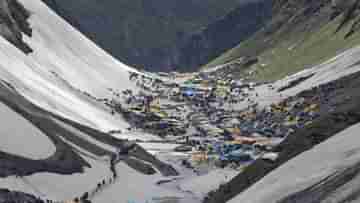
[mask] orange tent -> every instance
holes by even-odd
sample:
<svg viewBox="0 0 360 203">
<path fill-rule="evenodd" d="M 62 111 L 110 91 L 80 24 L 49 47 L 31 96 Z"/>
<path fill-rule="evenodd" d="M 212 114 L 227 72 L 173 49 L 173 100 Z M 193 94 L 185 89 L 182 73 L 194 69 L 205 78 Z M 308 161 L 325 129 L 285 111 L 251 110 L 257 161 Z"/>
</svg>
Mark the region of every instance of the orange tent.
<svg viewBox="0 0 360 203">
<path fill-rule="evenodd" d="M 265 144 L 263 143 L 268 143 L 269 141 L 269 139 L 264 137 L 252 137 L 238 136 L 234 136 L 234 141 L 231 143 L 236 144 L 247 144 L 252 145 L 256 143 Z"/>
</svg>

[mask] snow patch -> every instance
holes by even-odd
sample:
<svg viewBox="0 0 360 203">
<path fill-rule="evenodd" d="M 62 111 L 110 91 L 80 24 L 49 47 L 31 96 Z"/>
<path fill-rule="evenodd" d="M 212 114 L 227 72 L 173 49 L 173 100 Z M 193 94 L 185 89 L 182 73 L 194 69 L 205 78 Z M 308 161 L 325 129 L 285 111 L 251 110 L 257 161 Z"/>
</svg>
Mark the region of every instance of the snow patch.
<svg viewBox="0 0 360 203">
<path fill-rule="evenodd" d="M 1 140 L 0 145 L 0 151 L 6 152 L 15 155 L 21 156 L 26 158 L 39 160 L 40 159 L 45 159 L 49 157 L 55 153 L 56 149 L 55 145 L 52 143 L 50 139 L 37 128 L 28 121 L 18 114 L 12 110 L 4 104 L 0 102 L 0 114 L 1 116 L 0 133 Z"/>
<path fill-rule="evenodd" d="M 312 149 L 299 155 L 270 173 L 257 183 L 241 194 L 229 201 L 229 203 L 261 203 L 276 202 L 291 194 L 302 190 L 320 181 L 324 178 L 332 174 L 338 170 L 343 169 L 356 163 L 360 160 L 360 148 L 358 132 L 360 131 L 360 124 L 357 124 L 343 131 L 326 141 L 318 145 Z M 348 152 L 353 152 L 351 156 L 347 156 Z"/>
</svg>

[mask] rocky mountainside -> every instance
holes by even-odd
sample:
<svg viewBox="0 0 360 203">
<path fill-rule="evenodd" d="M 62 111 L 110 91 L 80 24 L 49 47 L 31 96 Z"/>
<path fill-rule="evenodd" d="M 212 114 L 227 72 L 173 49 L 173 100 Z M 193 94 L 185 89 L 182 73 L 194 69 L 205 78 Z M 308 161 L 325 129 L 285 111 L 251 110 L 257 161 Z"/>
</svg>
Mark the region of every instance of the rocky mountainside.
<svg viewBox="0 0 360 203">
<path fill-rule="evenodd" d="M 343 52 L 360 44 L 359 24 L 360 20 L 359 0 L 334 1 L 330 0 L 278 0 L 273 3 L 273 15 L 271 20 L 267 23 L 265 27 L 250 38 L 222 55 L 207 65 L 208 67 L 217 66 L 228 69 L 232 73 L 251 80 L 266 81 L 275 81 L 293 73 L 306 74 L 310 67 L 321 69 L 322 67 L 329 66 L 333 68 L 341 67 L 342 69 L 339 73 L 345 72 L 348 68 L 356 66 L 351 59 L 341 59 L 349 56 L 358 57 L 356 53 L 349 54 Z M 340 102 L 336 105 L 341 107 L 338 112 L 329 112 L 328 118 L 320 121 L 294 136 L 290 136 L 280 146 L 279 151 L 281 155 L 278 161 L 272 162 L 262 160 L 252 165 L 230 181 L 211 193 L 204 201 L 206 203 L 247 202 L 358 202 L 358 186 L 352 185 L 352 178 L 358 176 L 357 165 L 343 167 L 343 159 L 339 160 L 336 173 L 330 174 L 319 181 L 308 183 L 298 179 L 300 172 L 294 172 L 287 168 L 291 178 L 282 173 L 286 166 L 296 168 L 312 166 L 312 162 L 308 164 L 299 164 L 295 167 L 293 163 L 298 159 L 288 161 L 295 157 L 302 159 L 302 152 L 316 148 L 311 156 L 317 157 L 319 152 L 315 146 L 345 129 L 359 122 L 358 111 L 360 107 L 356 104 L 348 105 L 344 102 Z M 356 97 L 359 78 L 359 73 L 335 82 L 347 89 L 339 92 L 338 98 L 345 98 L 344 93 Z M 317 172 L 309 172 L 301 177 L 321 176 L 322 170 L 331 168 L 320 163 L 316 167 L 324 167 Z M 341 153 L 338 147 L 339 142 L 335 142 L 336 146 L 334 151 L 339 154 Z M 262 183 L 275 177 L 274 182 L 269 181 L 265 187 Z M 254 63 L 248 64 L 243 62 L 255 58 Z M 320 159 L 326 161 L 332 159 L 323 155 Z M 345 115 L 344 120 L 337 118 L 338 115 Z M 274 183 L 282 185 L 282 191 Z M 333 122 L 332 127 L 329 129 L 329 122 Z M 313 182 L 315 178 L 311 177 L 308 181 Z M 353 137 L 346 141 L 352 142 Z M 337 91 L 331 91 L 335 96 Z M 339 60 L 344 60 L 340 63 L 335 62 Z M 303 160 L 310 160 L 310 156 Z M 280 196 L 275 198 L 275 193 Z M 343 150 L 349 150 L 345 146 Z M 330 76 L 325 73 L 324 77 Z M 291 194 L 285 195 L 288 191 Z M 288 181 L 288 185 L 283 183 Z"/>
<path fill-rule="evenodd" d="M 260 30 L 250 38 L 224 53 L 219 57 L 209 63 L 206 67 L 211 67 L 227 63 L 237 72 L 251 74 L 251 78 L 262 81 L 275 80 L 305 68 L 322 62 L 336 55 L 339 51 L 347 49 L 359 44 L 358 32 L 356 32 L 359 28 L 358 1 L 354 0 L 339 1 L 323 0 L 303 0 L 299 1 L 285 0 L 274 1 L 272 9 L 274 14 L 269 22 Z M 247 67 L 236 64 L 246 57 L 257 58 L 257 63 Z"/>
<path fill-rule="evenodd" d="M 158 171 L 169 170 L 171 176 L 178 174 L 174 169 L 147 152 L 141 146 L 125 140 L 137 136 L 131 132 L 125 133 L 130 125 L 120 116 L 112 115 L 100 98 L 110 98 L 112 88 L 121 91 L 127 89 L 137 90 L 135 84 L 129 80 L 130 74 L 137 71 L 114 59 L 49 9 L 41 0 L 0 0 L 0 111 L 1 119 L 0 134 L 1 138 L 0 147 L 0 203 L 21 202 L 35 203 L 50 202 L 69 202 L 76 197 L 84 203 L 90 194 L 99 193 L 99 184 L 113 189 L 112 195 L 97 196 L 99 202 L 115 202 L 107 198 L 111 197 L 120 202 L 126 202 L 128 197 L 119 192 L 119 185 L 113 187 L 117 178 L 120 183 L 127 182 L 124 178 L 145 180 L 153 179 L 147 183 L 159 181 L 150 175 L 155 173 L 162 177 Z M 138 187 L 142 185 L 147 188 L 153 187 L 151 193 L 155 194 L 156 187 L 135 181 Z M 130 197 L 138 195 L 129 187 L 125 193 Z M 120 159 L 116 157 L 119 151 L 127 153 Z M 144 133 L 138 135 L 139 140 L 148 136 Z M 121 171 L 122 177 L 117 176 L 117 170 Z M 129 155 L 136 151 L 137 155 Z M 146 191 L 141 187 L 140 192 Z"/>
<path fill-rule="evenodd" d="M 30 15 L 30 13 L 16 0 L 8 0 L 4 1 L 0 1 L 0 35 L 7 39 L 10 42 L 19 48 L 26 53 L 33 51 L 23 40 L 23 34 L 30 36 L 32 35 L 32 31 L 27 21 Z"/>
<path fill-rule="evenodd" d="M 230 12 L 232 12 L 231 16 L 225 18 L 231 20 L 227 25 L 232 26 L 243 24 L 242 26 L 249 29 L 248 33 L 256 29 L 252 26 L 261 20 L 252 21 L 255 16 L 255 12 L 247 11 L 246 14 L 242 14 L 238 17 L 246 17 L 244 20 L 238 19 L 240 23 L 236 24 L 233 15 L 240 15 L 235 11 L 231 11 L 235 8 L 248 2 L 247 0 L 229 0 L 225 1 L 209 0 L 204 1 L 192 0 L 176 1 L 178 0 L 164 0 L 160 1 L 156 0 L 122 0 L 100 1 L 80 0 L 76 1 L 68 0 L 42 0 L 52 9 L 100 46 L 125 63 L 140 68 L 145 68 L 148 70 L 167 70 L 171 68 L 170 66 L 183 67 L 188 65 L 184 59 L 177 60 L 179 54 L 183 58 L 181 51 L 187 51 L 198 42 L 197 38 L 207 39 L 204 44 L 199 43 L 203 50 L 197 50 L 207 52 L 206 47 L 211 48 L 231 48 L 226 43 L 222 45 L 210 43 L 215 36 L 234 37 L 231 36 L 211 34 L 217 24 L 211 25 L 210 29 L 205 27 Z M 204 64 L 204 59 L 215 54 L 209 54 L 201 53 L 206 57 L 200 56 L 190 60 L 192 66 L 199 64 L 200 60 Z M 223 32 L 236 31 L 236 27 L 233 31 L 228 26 Z M 255 9 L 254 5 L 246 9 Z M 239 39 L 245 36 L 241 33 Z M 203 31 L 205 36 L 201 38 Z"/>
<path fill-rule="evenodd" d="M 220 19 L 212 23 L 205 28 L 193 34 L 178 44 L 166 58 L 167 58 L 163 63 L 168 63 L 167 66 L 176 70 L 187 71 L 191 71 L 195 70 L 200 66 L 215 58 L 220 55 L 225 51 L 235 46 L 239 43 L 253 34 L 258 30 L 263 27 L 266 21 L 271 17 L 272 13 L 271 8 L 272 4 L 272 0 L 263 0 L 259 1 L 253 1 L 239 6 Z"/>
<path fill-rule="evenodd" d="M 360 145 L 358 133 L 360 126 L 360 63 L 359 0 L 334 1 L 328 0 L 299 0 L 249 1 L 234 8 L 231 2 L 209 1 L 207 5 L 197 0 L 191 0 L 186 5 L 178 1 L 167 0 L 158 7 L 150 1 L 103 1 L 99 0 L 51 1 L 46 2 L 74 25 L 96 39 L 113 43 L 118 36 L 113 23 L 120 22 L 110 14 L 116 11 L 118 19 L 127 19 L 123 44 L 136 51 L 144 46 L 148 50 L 165 48 L 167 57 L 158 57 L 159 69 L 190 70 L 232 47 L 237 46 L 210 63 L 221 66 L 193 73 L 153 73 L 137 70 L 116 60 L 55 13 L 41 0 L 0 0 L 0 138 L 0 203 L 21 202 L 35 203 L 52 202 L 101 203 L 105 202 L 204 203 L 309 203 L 330 203 L 359 202 Z M 99 29 L 115 38 L 97 38 Z M 202 9 L 217 11 L 215 16 L 196 12 Z M 176 37 L 171 38 L 166 29 L 177 32 Z M 184 14 L 186 10 L 193 14 L 190 19 Z M 175 14 L 182 18 L 169 21 Z M 72 3 L 70 7 L 64 7 L 63 2 Z M 179 24 L 196 21 L 184 27 Z M 164 22 L 168 24 L 164 30 L 160 29 Z M 269 81 L 265 83 L 256 81 L 261 79 Z"/>
</svg>

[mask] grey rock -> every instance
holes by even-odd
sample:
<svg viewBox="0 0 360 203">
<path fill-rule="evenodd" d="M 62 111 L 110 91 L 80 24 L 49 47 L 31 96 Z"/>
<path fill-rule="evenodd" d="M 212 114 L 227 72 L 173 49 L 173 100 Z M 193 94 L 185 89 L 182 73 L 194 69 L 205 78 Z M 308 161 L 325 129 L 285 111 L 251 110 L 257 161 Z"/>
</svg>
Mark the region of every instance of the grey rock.
<svg viewBox="0 0 360 203">
<path fill-rule="evenodd" d="M 30 12 L 25 9 L 17 0 L 0 0 L 0 35 L 2 36 L 25 53 L 29 53 L 33 50 L 23 40 L 23 33 L 31 37 L 32 35 L 32 30 L 27 20 L 30 16 Z"/>
</svg>

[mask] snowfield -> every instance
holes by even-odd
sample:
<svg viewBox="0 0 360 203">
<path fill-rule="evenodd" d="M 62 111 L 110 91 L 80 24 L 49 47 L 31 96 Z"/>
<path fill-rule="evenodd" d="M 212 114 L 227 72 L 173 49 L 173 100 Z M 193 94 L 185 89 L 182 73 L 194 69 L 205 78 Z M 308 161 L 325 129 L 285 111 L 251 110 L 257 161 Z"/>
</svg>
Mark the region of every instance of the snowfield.
<svg viewBox="0 0 360 203">
<path fill-rule="evenodd" d="M 229 203 L 262 203 L 277 202 L 291 194 L 298 192 L 315 184 L 332 174 L 342 169 L 345 169 L 359 162 L 360 158 L 360 147 L 359 143 L 360 139 L 358 132 L 360 131 L 360 124 L 357 124 L 341 132 L 323 143 L 318 145 L 312 149 L 299 155 L 272 172 L 257 183 L 241 194 L 229 201 Z"/>
<path fill-rule="evenodd" d="M 176 147 L 181 146 L 177 144 L 155 143 L 139 143 L 139 145 L 146 149 L 147 149 L 147 151 L 153 154 L 164 153 L 168 153 L 166 154 L 173 152 Z"/>
<path fill-rule="evenodd" d="M 0 187 L 26 192 L 46 199 L 59 200 L 70 200 L 94 189 L 99 182 L 110 177 L 110 156 L 119 150 L 118 146 L 112 146 L 113 139 L 100 139 L 96 136 L 85 133 L 70 124 L 55 118 L 58 116 L 103 132 L 113 131 L 112 136 L 122 139 L 149 141 L 161 140 L 158 136 L 140 131 L 130 131 L 128 123 L 119 115 L 112 115 L 110 109 L 97 100 L 110 98 L 113 90 L 120 91 L 128 89 L 137 91 L 136 83 L 129 81 L 129 73 L 138 71 L 116 60 L 51 11 L 41 0 L 18 0 L 31 12 L 30 23 L 34 33 L 31 38 L 24 36 L 26 42 L 35 52 L 26 55 L 0 36 L 0 81 L 5 81 L 27 100 L 55 116 L 46 114 L 60 129 L 64 129 L 68 136 L 58 135 L 66 149 L 71 149 L 90 164 L 91 168 L 84 168 L 84 173 L 77 173 L 70 175 L 63 175 L 52 173 L 37 173 L 24 177 L 9 177 L 0 179 Z M 339 169 L 352 165 L 360 159 L 360 149 L 358 132 L 360 128 L 360 124 L 348 129 L 290 161 L 271 173 L 246 191 L 233 199 L 229 203 L 260 203 L 275 202 L 288 195 L 310 186 Z M 202 197 L 237 174 L 232 171 L 213 171 L 209 174 L 180 182 L 175 189 L 157 185 L 157 182 L 166 179 L 159 172 L 154 175 L 143 175 L 120 160 L 116 167 L 119 178 L 91 199 L 96 203 L 133 201 L 138 202 L 150 202 L 155 198 L 157 202 L 176 202 L 187 203 L 200 202 L 193 196 Z M 359 71 L 360 47 L 355 47 L 322 64 L 288 77 L 273 84 L 274 89 L 269 89 L 268 85 L 257 86 L 251 96 L 252 100 L 263 106 L 276 102 L 311 88 Z M 31 159 L 44 159 L 54 154 L 56 149 L 53 143 L 39 130 L 4 104 L 0 103 L 0 112 L 3 118 L 0 128 L 1 143 L 0 150 Z M 173 151 L 178 144 L 145 143 L 138 144 L 153 154 L 160 156 L 177 156 Z M 278 94 L 277 89 L 286 85 L 299 78 L 313 74 L 312 77 L 294 87 Z M 248 101 L 231 107 L 241 109 L 248 106 Z M 104 156 L 96 155 L 96 148 L 107 152 Z M 57 131 L 55 136 L 61 133 Z"/>
<path fill-rule="evenodd" d="M 102 50 L 50 10 L 41 0 L 19 0 L 31 14 L 29 21 L 34 35 L 30 38 L 24 36 L 26 42 L 35 52 L 26 55 L 4 39 L 0 37 L 0 79 L 6 82 L 29 101 L 44 110 L 59 116 L 103 132 L 120 131 L 124 133 L 115 133 L 111 136 L 122 139 L 153 140 L 160 139 L 156 136 L 140 132 L 127 131 L 129 125 L 120 115 L 112 115 L 110 109 L 96 99 L 110 98 L 112 93 L 110 89 L 121 91 L 126 89 L 137 90 L 135 83 L 129 81 L 129 73 L 138 71 L 119 62 Z M 77 173 L 70 175 L 63 175 L 51 173 L 36 173 L 22 178 L 13 176 L 0 179 L 0 188 L 26 192 L 45 199 L 60 200 L 70 200 L 94 189 L 99 182 L 112 176 L 110 169 L 110 157 L 100 157 L 93 154 L 88 150 L 80 147 L 63 137 L 59 137 L 91 165 L 91 168 L 84 168 L 84 173 Z M 2 103 L 0 109 L 4 119 L 0 128 L 1 138 L 7 140 L 0 143 L 0 150 L 27 158 L 40 159 L 49 158 L 55 151 L 55 147 L 45 135 L 28 121 L 22 118 Z M 121 162 L 117 167 L 120 180 L 103 191 L 111 196 L 97 196 L 95 202 L 102 202 L 127 201 L 128 197 L 143 201 L 148 198 L 157 197 L 182 197 L 181 192 L 172 192 L 156 186 L 156 182 L 164 178 L 159 174 L 149 176 L 143 175 Z M 99 148 L 112 152 L 117 152 L 116 148 L 102 142 L 59 120 L 54 119 L 53 121 L 78 139 L 83 140 Z"/>
<path fill-rule="evenodd" d="M 130 89 L 135 90 L 135 84 L 129 81 L 129 71 L 135 72 L 137 71 L 119 62 L 99 48 L 93 43 L 55 14 L 43 3 L 39 0 L 21 0 L 20 2 L 31 12 L 30 23 L 33 30 L 33 36 L 30 38 L 24 36 L 25 40 L 35 51 L 27 56 L 1 37 L 0 42 L 0 79 L 7 81 L 11 84 L 23 95 L 29 100 L 38 106 L 67 118 L 104 131 L 125 129 L 129 126 L 120 118 L 114 118 L 105 107 L 97 106 L 83 96 L 84 92 L 88 93 L 97 98 L 107 98 L 110 94 L 109 87 L 118 90 Z"/>
<path fill-rule="evenodd" d="M 184 198 L 184 194 L 169 189 L 165 189 L 161 187 L 156 185 L 156 182 L 162 179 L 162 175 L 157 175 L 149 176 L 141 174 L 132 169 L 125 164 L 121 163 L 117 165 L 117 169 L 120 173 L 119 174 L 119 178 L 115 184 L 111 187 L 105 190 L 100 194 L 94 198 L 94 202 L 100 203 L 107 202 L 117 202 L 122 203 L 133 202 L 146 203 L 146 201 L 151 202 L 157 202 L 151 200 L 154 198 L 164 198 L 168 197 L 175 198 Z M 184 200 L 183 203 L 191 203 L 193 202 Z"/>
<path fill-rule="evenodd" d="M 347 50 L 323 63 L 308 69 L 302 71 L 274 82 L 275 83 L 270 83 L 274 88 L 272 89 L 268 88 L 269 84 L 266 84 L 255 87 L 255 91 L 250 92 L 250 98 L 254 101 L 258 103 L 259 105 L 264 107 L 274 103 L 277 103 L 289 97 L 297 95 L 301 92 L 338 79 L 357 72 L 360 71 L 360 66 L 359 62 L 360 54 L 360 46 Z M 277 90 L 300 78 L 306 77 L 312 75 L 312 76 L 294 87 L 285 90 L 279 93 Z M 240 109 L 240 110 L 245 108 L 249 105 L 247 101 L 245 101 L 238 104 L 229 106 L 229 108 Z"/>
<path fill-rule="evenodd" d="M 229 169 L 216 169 L 211 171 L 207 174 L 202 176 L 193 177 L 192 179 L 186 180 L 181 183 L 180 186 L 183 191 L 189 191 L 195 194 L 196 194 L 196 196 L 204 198 L 209 192 L 214 190 L 218 188 L 221 184 L 224 184 L 229 181 L 237 175 L 238 175 L 238 171 L 233 170 Z"/>
<path fill-rule="evenodd" d="M 20 178 L 13 176 L 0 179 L 0 188 L 7 188 L 11 190 L 20 191 L 35 195 L 44 199 L 50 199 L 60 201 L 69 201 L 85 192 L 90 191 L 95 187 L 97 183 L 101 181 L 105 178 L 109 176 L 110 172 L 108 166 L 108 164 L 101 161 L 97 161 L 89 158 L 84 157 L 92 166 L 92 168 L 86 168 L 84 173 L 79 174 L 67 175 L 62 175 L 50 173 L 39 173 L 29 176 Z"/>
<path fill-rule="evenodd" d="M 0 102 L 0 113 L 1 117 L 0 134 L 1 138 L 0 147 L 0 151 L 6 152 L 11 154 L 20 156 L 31 159 L 45 159 L 49 157 L 55 153 L 56 148 L 49 138 L 37 128 L 31 124 L 31 123 L 4 104 Z"/>
</svg>

